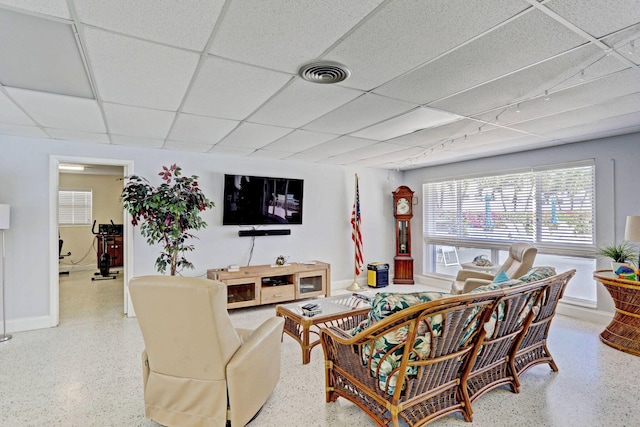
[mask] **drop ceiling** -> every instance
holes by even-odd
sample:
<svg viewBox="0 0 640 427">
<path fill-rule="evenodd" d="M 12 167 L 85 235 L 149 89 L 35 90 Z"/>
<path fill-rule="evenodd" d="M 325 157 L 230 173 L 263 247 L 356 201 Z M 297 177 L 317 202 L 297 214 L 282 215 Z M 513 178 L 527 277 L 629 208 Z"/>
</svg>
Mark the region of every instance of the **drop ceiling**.
<svg viewBox="0 0 640 427">
<path fill-rule="evenodd" d="M 408 169 L 640 131 L 640 2 L 636 0 L 486 0 L 482 1 L 336 0 L 226 0 L 157 1 L 153 0 L 0 0 L 0 134 L 228 155 L 382 168 Z M 321 60 L 344 64 L 352 72 L 349 78 L 337 84 L 318 84 L 303 80 L 297 73 L 303 65 Z"/>
</svg>

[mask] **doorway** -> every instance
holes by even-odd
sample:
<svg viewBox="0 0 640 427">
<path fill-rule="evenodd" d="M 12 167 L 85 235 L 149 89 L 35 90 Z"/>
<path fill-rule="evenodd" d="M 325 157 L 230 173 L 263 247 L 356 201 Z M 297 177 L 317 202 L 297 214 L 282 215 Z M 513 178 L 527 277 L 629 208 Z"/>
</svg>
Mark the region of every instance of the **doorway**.
<svg viewBox="0 0 640 427">
<path fill-rule="evenodd" d="M 119 179 L 133 173 L 133 161 L 122 160 L 60 156 L 51 156 L 50 167 L 50 219 L 51 239 L 50 316 L 51 326 L 57 326 L 60 322 L 61 306 L 78 311 L 70 316 L 65 312 L 65 319 L 75 318 L 82 313 L 91 314 L 92 309 L 115 309 L 129 316 L 133 315 L 126 284 L 132 272 L 131 228 L 128 214 L 123 211 L 119 196 L 122 183 Z M 69 227 L 59 226 L 59 190 L 67 190 L 83 192 L 92 196 L 93 210 L 90 221 L 95 219 L 95 223 Z M 104 274 L 105 270 L 100 268 L 101 242 L 106 249 L 108 244 L 116 241 L 113 234 L 120 234 L 117 238 L 119 245 L 117 254 L 110 263 L 115 274 Z M 99 233 L 109 230 L 109 240 Z M 113 304 L 115 295 L 122 302 Z M 110 255 L 114 245 L 112 243 L 107 250 Z M 83 307 L 78 305 L 85 303 L 94 307 Z M 105 307 L 97 307 L 103 303 Z M 67 168 L 61 171 L 61 166 Z"/>
</svg>

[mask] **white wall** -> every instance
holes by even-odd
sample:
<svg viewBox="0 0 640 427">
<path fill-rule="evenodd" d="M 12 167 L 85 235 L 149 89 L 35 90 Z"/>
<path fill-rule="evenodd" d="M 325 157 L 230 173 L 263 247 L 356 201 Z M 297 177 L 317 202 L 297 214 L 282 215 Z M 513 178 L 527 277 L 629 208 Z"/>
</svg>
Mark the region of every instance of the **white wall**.
<svg viewBox="0 0 640 427">
<path fill-rule="evenodd" d="M 530 151 L 407 171 L 402 179 L 420 196 L 420 204 L 414 208 L 415 217 L 422 218 L 422 184 L 430 180 L 501 171 L 589 159 L 595 159 L 596 173 L 596 240 L 598 245 L 604 242 L 623 241 L 626 215 L 640 215 L 639 185 L 640 181 L 640 133 L 627 135 L 570 144 Z M 414 254 L 416 273 L 423 273 L 425 269 L 421 224 L 413 224 L 418 226 L 413 236 L 412 246 Z M 598 285 L 597 310 L 610 312 L 614 310 L 612 299 L 602 285 Z M 598 269 L 610 269 L 607 261 L 601 260 Z"/>
<path fill-rule="evenodd" d="M 365 263 L 376 261 L 392 262 L 394 253 L 391 193 L 399 184 L 399 173 L 390 171 L 249 158 L 230 157 L 207 154 L 18 137 L 0 136 L 0 203 L 11 205 L 11 228 L 7 232 L 6 306 L 7 330 L 14 331 L 29 329 L 28 325 L 41 324 L 49 317 L 49 261 L 50 257 L 49 202 L 49 164 L 51 155 L 130 160 L 134 161 L 134 172 L 159 184 L 157 175 L 163 165 L 180 164 L 185 174 L 199 176 L 200 185 L 207 196 L 216 203 L 216 207 L 204 213 L 203 217 L 209 226 L 197 233 L 199 240 L 194 241 L 196 249 L 187 258 L 195 264 L 195 270 L 185 270 L 183 275 L 204 276 L 207 269 L 235 264 L 246 265 L 249 257 L 251 238 L 238 236 L 239 227 L 222 226 L 222 201 L 223 177 L 224 173 L 290 177 L 304 179 L 303 225 L 290 225 L 291 236 L 257 237 L 251 265 L 269 264 L 280 254 L 290 256 L 290 261 L 321 260 L 330 263 L 334 287 L 353 279 L 353 246 L 349 222 L 354 194 L 354 174 L 359 173 L 365 256 Z M 155 274 L 154 262 L 160 248 L 149 247 L 136 229 L 133 239 L 133 276 Z"/>
</svg>

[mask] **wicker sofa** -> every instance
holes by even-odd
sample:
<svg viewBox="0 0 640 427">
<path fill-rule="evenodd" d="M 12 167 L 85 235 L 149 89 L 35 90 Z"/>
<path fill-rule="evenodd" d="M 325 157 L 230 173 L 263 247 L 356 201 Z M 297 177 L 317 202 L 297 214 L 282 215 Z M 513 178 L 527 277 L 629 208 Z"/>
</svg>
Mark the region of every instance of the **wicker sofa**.
<svg viewBox="0 0 640 427">
<path fill-rule="evenodd" d="M 535 364 L 546 363 L 556 372 L 557 368 L 546 345 L 547 334 L 558 302 L 575 269 L 558 275 L 548 267 L 544 274 L 538 269 L 522 277 L 505 283 L 492 283 L 467 294 L 455 295 L 434 292 L 406 294 L 377 293 L 368 317 L 359 327 L 347 331 L 334 327 L 321 330 L 321 339 L 325 357 L 326 397 L 327 403 L 343 397 L 358 405 L 380 426 L 398 426 L 401 418 L 410 426 L 418 426 L 448 414 L 458 412 L 468 421 L 472 420 L 472 401 L 497 386 L 509 385 L 514 393 L 519 391 L 519 375 Z"/>
</svg>

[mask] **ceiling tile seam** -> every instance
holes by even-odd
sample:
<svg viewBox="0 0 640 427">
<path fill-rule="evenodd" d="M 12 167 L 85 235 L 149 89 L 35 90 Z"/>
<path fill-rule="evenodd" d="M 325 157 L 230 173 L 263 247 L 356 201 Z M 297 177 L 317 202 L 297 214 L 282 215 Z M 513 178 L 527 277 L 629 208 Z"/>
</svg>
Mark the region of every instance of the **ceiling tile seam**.
<svg viewBox="0 0 640 427">
<path fill-rule="evenodd" d="M 394 0 L 385 0 L 377 6 L 370 12 L 364 17 L 354 25 L 341 36 L 332 44 L 319 55 L 318 55 L 316 59 L 321 59 L 327 55 L 338 46 L 346 39 L 376 15 L 383 9 L 387 7 L 389 3 L 396 1 Z M 346 64 L 348 68 L 348 64 Z"/>
<path fill-rule="evenodd" d="M 446 51 L 422 63 L 417 65 L 385 82 L 369 90 L 370 92 L 374 92 L 381 87 L 418 70 L 434 62 L 439 60 L 448 55 L 483 37 L 512 22 L 513 21 L 518 19 L 536 9 L 529 7 L 512 16 L 488 29 L 483 31 L 461 43 Z"/>
<path fill-rule="evenodd" d="M 109 125 L 104 109 L 103 100 L 95 82 L 91 61 L 85 51 L 86 41 L 84 33 L 84 28 L 79 19 L 73 0 L 67 0 L 67 6 L 73 22 L 72 27 L 77 46 L 79 50 L 88 80 L 92 90 L 104 124 L 106 133 L 110 143 L 113 144 L 113 142 Z"/>
<path fill-rule="evenodd" d="M 191 92 L 197 78 L 201 71 L 208 56 L 207 54 L 219 30 L 221 23 L 226 15 L 231 3 L 231 0 L 226 0 L 217 18 L 207 42 L 202 50 L 198 52 L 199 56 L 198 62 L 192 74 L 191 78 L 179 105 L 175 112 L 174 117 L 165 137 L 161 148 L 165 148 L 177 121 L 184 108 L 185 103 Z M 207 152 L 213 148 L 214 143 Z M 238 127 L 236 126 L 234 130 Z"/>
<path fill-rule="evenodd" d="M 603 100 L 604 101 L 578 106 L 580 107 L 571 108 L 545 115 L 525 120 L 518 122 L 511 123 L 510 125 L 504 127 L 515 131 L 518 129 L 512 129 L 508 126 L 518 125 L 533 121 L 552 117 L 561 114 L 563 114 L 579 110 L 581 109 L 595 107 L 610 102 L 614 102 L 619 99 L 627 97 L 633 95 L 640 94 L 640 90 L 632 93 L 628 93 Z M 530 134 L 536 136 L 541 136 L 543 135 Z M 493 125 L 497 124 L 491 123 Z M 637 110 L 640 111 L 640 108 Z"/>
<path fill-rule="evenodd" d="M 72 21 L 69 19 L 43 13 L 26 9 L 24 9 L 8 5 L 0 5 L 0 9 L 8 10 L 9 11 L 22 14 L 31 16 L 47 20 L 65 24 L 69 25 Z"/>
<path fill-rule="evenodd" d="M 9 93 L 5 88 L 10 86 L 0 85 L 0 92 L 2 93 L 20 110 L 36 125 L 30 127 L 37 127 L 42 130 L 45 134 L 51 138 L 50 134 L 45 130 L 46 128 L 41 124 L 24 109 Z M 25 88 L 21 90 L 26 90 Z M 13 124 L 16 125 L 18 124 Z M 25 125 L 28 126 L 30 125 Z"/>
<path fill-rule="evenodd" d="M 549 61 L 554 60 L 564 55 L 569 54 L 590 44 L 586 42 L 585 43 L 574 47 L 562 52 L 558 53 L 517 69 L 511 71 L 502 75 L 487 80 L 459 91 L 437 99 L 429 101 L 420 105 L 427 107 L 435 108 L 437 107 L 430 107 L 435 104 L 476 89 L 488 84 L 493 83 L 499 80 L 513 75 L 526 70 L 530 68 L 535 67 Z M 514 105 L 520 102 L 524 102 L 541 96 L 545 93 L 540 94 L 505 105 L 506 106 Z M 493 109 L 491 110 L 503 108 L 504 106 L 491 108 Z M 473 113 L 470 115 L 477 115 L 483 113 Z M 598 60 L 602 58 L 601 56 Z"/>
<path fill-rule="evenodd" d="M 474 117 L 477 116 L 491 113 L 505 108 L 509 109 L 529 101 L 546 96 L 543 92 L 542 94 L 538 95 L 500 106 L 491 108 L 468 116 L 467 118 L 474 120 L 479 120 Z M 567 86 L 557 91 L 549 92 L 549 95 L 559 94 L 563 92 L 583 85 L 588 84 L 614 76 L 614 75 L 623 73 L 629 70 L 631 68 L 626 68 L 621 70 L 620 70 L 593 78 L 586 81 Z M 607 57 L 604 55 L 595 61 L 590 66 Z M 577 75 L 580 74 L 579 72 L 562 81 L 560 84 Z M 554 88 L 557 84 L 553 86 Z"/>
<path fill-rule="evenodd" d="M 529 4 L 549 17 L 564 26 L 571 31 L 584 38 L 609 54 L 616 57 L 619 60 L 631 66 L 637 67 L 638 65 L 613 49 L 599 39 L 590 34 L 549 8 L 541 4 L 536 0 L 524 0 L 529 3 Z"/>
</svg>

